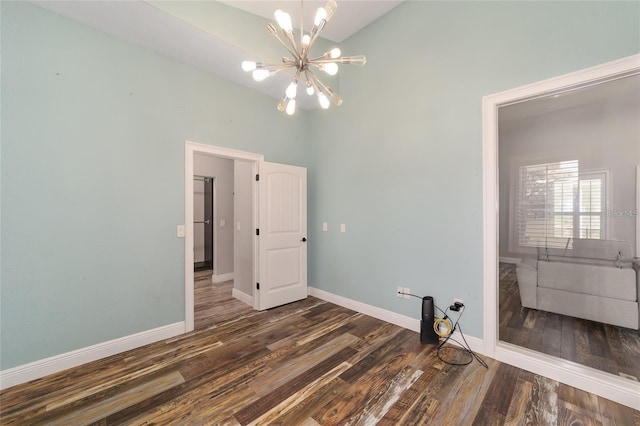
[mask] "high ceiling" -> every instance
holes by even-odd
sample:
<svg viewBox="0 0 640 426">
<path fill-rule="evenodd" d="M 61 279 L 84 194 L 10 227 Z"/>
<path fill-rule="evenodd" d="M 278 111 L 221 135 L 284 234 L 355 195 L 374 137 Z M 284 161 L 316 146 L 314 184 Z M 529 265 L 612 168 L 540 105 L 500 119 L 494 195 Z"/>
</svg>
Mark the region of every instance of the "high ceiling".
<svg viewBox="0 0 640 426">
<path fill-rule="evenodd" d="M 386 13 L 399 4 L 403 0 L 337 0 L 338 8 L 336 13 L 331 19 L 331 23 L 322 31 L 322 37 L 335 42 L 340 43 Z M 265 0 L 259 1 L 251 0 L 220 0 L 225 4 L 254 14 L 272 20 L 274 11 L 278 9 L 282 9 L 291 15 L 295 27 L 300 28 L 300 10 L 304 10 L 304 21 L 307 25 L 312 22 L 317 8 L 324 6 L 327 1 L 303 1 L 282 0 L 274 1 Z"/>
<path fill-rule="evenodd" d="M 577 108 L 599 106 L 615 102 L 631 102 L 640 103 L 640 74 L 636 73 L 622 78 L 616 78 L 603 82 L 560 92 L 547 94 L 505 106 L 500 108 L 499 117 L 501 126 L 519 126 L 519 121 Z"/>
<path fill-rule="evenodd" d="M 230 43 L 145 1 L 78 1 L 32 0 L 35 4 L 88 26 L 161 53 L 229 80 L 262 92 L 279 100 L 291 78 L 286 74 L 280 73 L 270 78 L 268 82 L 255 83 L 249 74 L 242 72 L 240 65 L 242 61 L 251 58 L 254 54 Z M 399 4 L 403 0 L 338 0 L 338 10 L 320 35 L 337 43 L 343 41 Z M 300 20 L 301 1 L 262 1 L 226 0 L 223 4 L 272 20 L 274 11 L 279 8 L 289 12 L 295 27 Z M 303 7 L 306 25 L 310 24 L 317 8 L 324 5 L 325 1 L 304 1 Z M 305 96 L 298 99 L 298 108 L 314 109 L 318 102 L 310 97 Z M 265 30 L 265 38 L 270 37 Z"/>
</svg>

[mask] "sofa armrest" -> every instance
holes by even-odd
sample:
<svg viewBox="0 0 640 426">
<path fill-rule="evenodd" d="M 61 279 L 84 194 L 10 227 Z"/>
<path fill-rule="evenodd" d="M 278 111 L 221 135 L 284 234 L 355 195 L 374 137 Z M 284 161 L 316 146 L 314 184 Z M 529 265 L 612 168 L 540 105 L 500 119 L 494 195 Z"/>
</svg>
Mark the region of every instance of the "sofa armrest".
<svg viewBox="0 0 640 426">
<path fill-rule="evenodd" d="M 636 284 L 637 282 L 636 291 L 636 301 L 640 302 L 640 258 L 635 258 L 633 262 L 633 268 L 636 272 Z M 639 305 L 639 309 L 640 311 L 640 307 Z"/>
<path fill-rule="evenodd" d="M 521 268 L 525 270 L 528 270 L 537 271 L 538 267 L 537 268 L 538 262 L 536 259 L 528 258 L 524 258 L 518 263 L 516 265 L 517 268 Z"/>
<path fill-rule="evenodd" d="M 537 308 L 537 286 L 538 260 L 526 258 L 516 265 L 516 272 L 521 301 L 521 306 L 529 308 Z"/>
</svg>

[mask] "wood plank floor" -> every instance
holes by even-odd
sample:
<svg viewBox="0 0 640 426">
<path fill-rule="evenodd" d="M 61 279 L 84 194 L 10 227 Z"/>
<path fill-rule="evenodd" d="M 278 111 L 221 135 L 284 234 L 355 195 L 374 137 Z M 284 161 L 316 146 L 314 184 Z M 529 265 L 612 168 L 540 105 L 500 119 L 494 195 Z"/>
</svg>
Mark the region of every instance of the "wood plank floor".
<svg viewBox="0 0 640 426">
<path fill-rule="evenodd" d="M 498 425 L 508 424 L 556 425 L 640 425 L 640 412 L 559 383 L 489 359 L 487 370 L 476 361 L 466 366 L 451 366 L 439 359 L 435 345 L 421 345 L 418 334 L 309 296 L 306 300 L 261 312 L 243 313 L 190 333 L 120 354 L 8 389 L 0 393 L 0 424 L 5 425 L 240 425 L 257 424 L 290 425 Z M 465 355 L 449 349 L 443 355 L 446 359 L 462 361 Z"/>
<path fill-rule="evenodd" d="M 515 270 L 515 265 L 503 263 L 500 267 L 500 294 L 499 298 L 500 308 L 500 319 L 499 332 L 500 340 L 565 359 L 636 381 L 640 380 L 640 331 L 571 317 L 544 311 L 522 307 Z"/>
<path fill-rule="evenodd" d="M 212 283 L 212 270 L 195 272 L 194 276 L 194 327 L 196 331 L 213 325 L 217 323 L 240 317 L 244 315 L 250 314 L 254 311 L 250 306 L 232 296 L 232 292 L 234 284 L 233 280 L 217 283 Z"/>
</svg>

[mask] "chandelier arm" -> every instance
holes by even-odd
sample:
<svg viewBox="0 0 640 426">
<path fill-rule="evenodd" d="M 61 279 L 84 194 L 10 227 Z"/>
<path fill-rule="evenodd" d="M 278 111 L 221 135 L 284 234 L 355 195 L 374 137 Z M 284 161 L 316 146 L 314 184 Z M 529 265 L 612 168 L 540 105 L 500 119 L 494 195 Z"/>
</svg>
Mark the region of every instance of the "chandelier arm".
<svg viewBox="0 0 640 426">
<path fill-rule="evenodd" d="M 313 58 L 312 58 L 307 61 L 310 63 L 320 61 L 326 59 L 324 55 L 320 56 L 317 57 Z M 336 60 L 331 60 L 334 61 Z"/>
<path fill-rule="evenodd" d="M 259 65 L 257 68 L 266 69 L 282 69 L 287 68 L 294 65 L 296 63 L 292 62 L 290 64 L 286 63 L 262 63 L 260 67 Z"/>
<path fill-rule="evenodd" d="M 330 94 L 334 92 L 328 87 L 312 72 L 310 72 L 310 74 L 315 82 L 317 86 L 318 90 L 326 94 Z"/>
<path fill-rule="evenodd" d="M 318 85 L 321 86 L 322 92 L 327 96 L 337 105 L 341 105 L 343 101 L 341 97 L 329 87 L 324 84 L 315 74 L 311 73 L 315 79 Z"/>
<path fill-rule="evenodd" d="M 331 63 L 349 64 L 351 62 L 345 62 L 343 57 L 333 59 L 331 58 L 325 58 L 321 57 L 317 59 L 316 58 L 309 60 L 309 63 L 316 65 L 320 65 L 324 64 Z"/>
<path fill-rule="evenodd" d="M 300 47 L 301 58 L 305 56 L 304 41 L 303 43 L 304 33 L 304 0 L 300 0 L 300 12 L 301 10 L 300 17 L 300 43 L 301 49 Z"/>
<path fill-rule="evenodd" d="M 298 68 L 292 80 L 292 84 L 293 83 L 297 84 L 298 81 L 300 76 L 301 70 L 299 69 Z"/>
<path fill-rule="evenodd" d="M 301 57 L 301 55 L 298 50 L 298 47 L 295 41 L 294 33 L 293 31 L 290 33 L 285 32 L 285 34 L 290 42 L 293 49 L 295 53 L 292 52 L 293 56 L 297 58 Z"/>
<path fill-rule="evenodd" d="M 292 55 L 297 58 L 298 54 L 295 50 L 292 50 L 290 46 L 276 33 L 274 32 L 269 32 L 274 35 L 274 36 L 290 53 Z"/>
<path fill-rule="evenodd" d="M 319 34 L 325 26 L 326 22 L 325 20 L 322 20 L 319 25 L 313 27 L 311 34 L 309 43 L 307 49 L 307 51 L 309 51 L 316 40 Z"/>
<path fill-rule="evenodd" d="M 344 56 L 337 58 L 324 58 L 324 56 L 319 57 L 311 59 L 307 63 L 317 66 L 322 64 L 333 63 L 345 64 L 364 65 L 364 60 L 360 58 L 352 56 Z"/>
<path fill-rule="evenodd" d="M 265 64 L 261 67 L 257 68 L 258 69 L 264 69 L 274 73 L 276 73 L 285 69 L 290 68 L 296 66 L 293 64 Z"/>
<path fill-rule="evenodd" d="M 311 85 L 315 91 L 319 91 L 319 90 L 315 82 L 314 82 L 312 77 L 315 77 L 314 73 L 310 70 L 306 69 L 305 68 L 304 73 L 307 84 Z"/>
</svg>

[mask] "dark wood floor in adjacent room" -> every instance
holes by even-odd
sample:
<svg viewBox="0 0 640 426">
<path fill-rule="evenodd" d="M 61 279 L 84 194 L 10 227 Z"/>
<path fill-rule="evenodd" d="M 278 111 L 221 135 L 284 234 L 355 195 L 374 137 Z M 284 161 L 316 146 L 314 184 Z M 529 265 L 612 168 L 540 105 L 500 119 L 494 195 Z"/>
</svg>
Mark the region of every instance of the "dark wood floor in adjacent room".
<svg viewBox="0 0 640 426">
<path fill-rule="evenodd" d="M 550 355 L 568 360 L 635 381 L 640 381 L 640 331 L 534 309 L 522 308 L 514 264 L 501 263 L 500 268 L 500 295 L 499 299 L 500 307 L 499 334 L 500 340 Z"/>
<path fill-rule="evenodd" d="M 234 285 L 234 280 L 217 283 L 212 283 L 212 271 L 207 270 L 194 273 L 194 327 L 196 331 L 213 325 L 249 314 L 253 313 L 252 307 L 237 299 L 232 296 L 232 292 Z"/>
<path fill-rule="evenodd" d="M 309 296 L 306 300 L 262 312 L 244 311 L 191 333 L 153 344 L 11 388 L 0 393 L 0 424 L 5 425 L 45 424 L 50 425 L 168 425 L 233 425 L 262 424 L 285 425 L 492 425 L 515 424 L 547 425 L 640 425 L 640 412 L 559 383 L 489 359 L 487 370 L 476 361 L 466 366 L 451 366 L 439 359 L 433 345 L 421 345 L 418 334 Z M 453 360 L 463 361 L 463 354 L 446 350 L 443 356 Z"/>
</svg>

